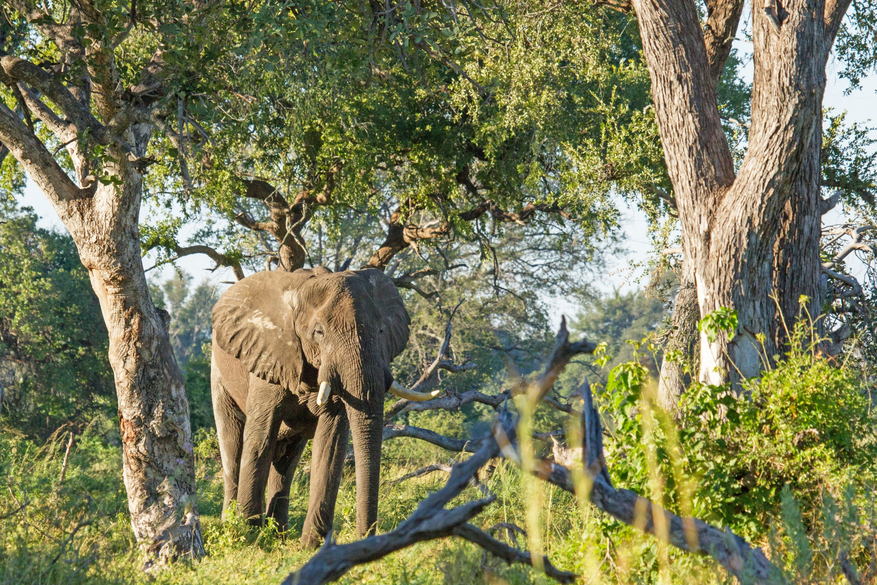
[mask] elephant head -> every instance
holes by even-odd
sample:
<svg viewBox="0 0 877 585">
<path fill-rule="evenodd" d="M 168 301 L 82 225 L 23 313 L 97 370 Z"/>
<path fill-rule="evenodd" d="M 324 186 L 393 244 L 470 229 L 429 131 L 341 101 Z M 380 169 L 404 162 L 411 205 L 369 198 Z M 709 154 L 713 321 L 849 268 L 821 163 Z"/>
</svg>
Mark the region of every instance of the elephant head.
<svg viewBox="0 0 877 585">
<path fill-rule="evenodd" d="M 433 396 L 412 393 L 394 383 L 389 367 L 391 362 L 404 348 L 408 340 L 410 319 L 396 288 L 385 273 L 372 269 L 334 273 L 321 267 L 289 273 L 277 271 L 257 273 L 233 286 L 214 308 L 214 339 L 221 348 L 242 362 L 251 373 L 300 397 L 317 416 L 346 416 L 349 422 L 355 454 L 357 495 L 357 528 L 360 536 L 372 532 L 376 524 L 383 423 L 383 405 L 386 392 L 390 390 L 408 399 L 423 400 Z"/>
</svg>

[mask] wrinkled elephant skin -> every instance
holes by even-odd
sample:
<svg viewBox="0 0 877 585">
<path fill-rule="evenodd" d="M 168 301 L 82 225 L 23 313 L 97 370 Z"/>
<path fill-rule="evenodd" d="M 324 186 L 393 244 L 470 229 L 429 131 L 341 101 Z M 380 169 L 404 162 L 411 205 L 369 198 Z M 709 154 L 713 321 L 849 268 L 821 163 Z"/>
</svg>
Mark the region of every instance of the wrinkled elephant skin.
<svg viewBox="0 0 877 585">
<path fill-rule="evenodd" d="M 386 275 L 374 269 L 335 273 L 321 267 L 309 270 L 260 272 L 239 281 L 220 298 L 213 311 L 213 351 L 211 385 L 225 484 L 223 515 L 232 499 L 238 502 L 240 512 L 253 523 L 261 524 L 264 514 L 274 518 L 283 530 L 287 526 L 289 489 L 293 473 L 308 440 L 313 438 L 309 503 L 302 536 L 304 546 L 315 547 L 330 530 L 347 446 L 348 430 L 352 436 L 356 466 L 357 530 L 360 537 L 375 532 L 377 513 L 384 396 L 393 381 L 389 365 L 407 344 L 410 320 L 397 290 Z"/>
</svg>

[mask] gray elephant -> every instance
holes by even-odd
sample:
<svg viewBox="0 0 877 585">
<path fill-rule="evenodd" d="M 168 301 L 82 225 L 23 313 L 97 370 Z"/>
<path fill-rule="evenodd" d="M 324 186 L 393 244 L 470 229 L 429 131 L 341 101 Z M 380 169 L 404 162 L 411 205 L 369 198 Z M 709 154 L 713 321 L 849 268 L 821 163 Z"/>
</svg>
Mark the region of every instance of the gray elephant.
<svg viewBox="0 0 877 585">
<path fill-rule="evenodd" d="M 409 399 L 424 400 L 432 396 L 410 392 L 394 382 L 388 366 L 407 344 L 410 320 L 396 288 L 386 275 L 375 269 L 334 273 L 322 267 L 307 270 L 260 272 L 239 281 L 225 292 L 213 309 L 212 395 L 225 483 L 223 516 L 231 500 L 237 500 L 241 513 L 252 522 L 261 525 L 263 513 L 274 518 L 284 531 L 288 520 L 288 502 L 291 479 L 308 439 L 313 439 L 309 502 L 301 542 L 308 547 L 316 546 L 330 530 L 347 447 L 348 430 L 352 435 L 356 468 L 357 532 L 361 537 L 374 532 L 377 518 L 384 396 L 388 390 Z"/>
</svg>

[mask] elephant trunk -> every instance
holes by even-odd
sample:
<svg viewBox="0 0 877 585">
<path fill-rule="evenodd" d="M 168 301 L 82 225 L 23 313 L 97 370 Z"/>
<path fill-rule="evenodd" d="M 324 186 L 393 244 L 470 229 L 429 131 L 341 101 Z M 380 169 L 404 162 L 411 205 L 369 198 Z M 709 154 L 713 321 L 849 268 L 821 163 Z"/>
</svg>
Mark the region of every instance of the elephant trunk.
<svg viewBox="0 0 877 585">
<path fill-rule="evenodd" d="M 360 538 L 374 533 L 376 529 L 380 479 L 380 467 L 383 426 L 383 397 L 386 386 L 384 369 L 380 366 L 381 360 L 364 355 L 361 364 L 353 363 L 341 368 L 341 380 L 349 396 L 345 406 L 350 427 L 354 451 L 356 475 L 357 505 L 357 532 Z"/>
<path fill-rule="evenodd" d="M 380 479 L 380 467 L 383 426 L 382 417 L 366 416 L 348 406 L 348 418 L 350 422 L 356 469 L 357 511 L 357 537 L 362 538 L 375 533 L 376 529 Z"/>
</svg>

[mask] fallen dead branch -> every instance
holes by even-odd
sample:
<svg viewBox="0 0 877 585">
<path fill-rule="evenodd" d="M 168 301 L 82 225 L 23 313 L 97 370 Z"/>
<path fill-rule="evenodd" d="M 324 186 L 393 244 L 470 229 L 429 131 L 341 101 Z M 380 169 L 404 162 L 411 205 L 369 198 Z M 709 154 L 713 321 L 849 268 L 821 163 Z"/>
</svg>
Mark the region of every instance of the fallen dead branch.
<svg viewBox="0 0 877 585">
<path fill-rule="evenodd" d="M 483 531 L 468 523 L 455 528 L 454 534 L 479 546 L 487 552 L 503 560 L 508 564 L 517 563 L 533 565 L 531 553 L 505 544 Z M 547 556 L 542 556 L 542 564 L 545 574 L 555 579 L 561 583 L 572 583 L 577 580 L 578 574 L 562 571 L 553 566 Z"/>
<path fill-rule="evenodd" d="M 410 389 L 414 393 L 427 393 L 433 391 L 439 384 L 438 374 L 439 370 L 444 370 L 454 373 L 466 371 L 474 368 L 475 364 L 467 358 L 460 364 L 455 363 L 449 356 L 450 344 L 452 333 L 452 321 L 462 301 L 455 306 L 448 319 L 445 329 L 445 334 L 436 357 L 426 368 L 420 377 Z M 395 402 L 385 415 L 385 422 L 388 422 L 404 410 L 415 410 L 411 405 L 418 403 L 404 398 Z M 431 408 L 441 408 L 436 404 L 436 400 L 425 401 L 432 404 Z M 421 408 L 416 410 L 425 410 Z"/>
<path fill-rule="evenodd" d="M 416 438 L 454 452 L 466 452 L 475 453 L 478 442 L 484 437 L 476 439 L 456 439 L 445 436 L 430 430 L 418 427 L 406 425 L 389 425 L 384 427 L 383 432 L 383 441 L 400 437 Z"/>
<path fill-rule="evenodd" d="M 481 467 L 499 453 L 499 447 L 491 437 L 487 437 L 473 455 L 465 461 L 454 466 L 447 483 L 442 489 L 432 494 L 420 503 L 415 511 L 394 530 L 385 534 L 372 536 L 349 544 L 338 545 L 329 535 L 322 548 L 300 569 L 286 578 L 283 585 L 318 585 L 338 579 L 355 566 L 377 560 L 391 553 L 419 542 L 453 535 L 456 528 L 466 523 L 478 514 L 496 498 L 492 496 L 471 502 L 448 510 L 444 507 L 464 490 Z"/>
<path fill-rule="evenodd" d="M 519 465 L 522 459 L 516 445 L 518 419 L 502 408 L 493 426 L 492 434 L 477 440 L 469 441 L 448 438 L 424 429 L 401 425 L 385 427 L 385 437 L 411 436 L 442 445 L 452 440 L 458 451 L 468 450 L 474 454 L 466 460 L 452 467 L 447 485 L 421 502 L 417 509 L 393 531 L 341 546 L 328 537 L 322 549 L 299 570 L 284 581 L 284 585 L 326 583 L 342 576 L 355 566 L 373 561 L 418 542 L 455 535 L 479 545 L 486 551 L 506 561 L 533 564 L 530 553 L 507 545 L 468 523 L 495 499 L 493 495 L 449 509 L 444 507 L 476 480 L 477 473 L 489 460 L 500 454 Z M 742 581 L 763 584 L 773 583 L 780 573 L 761 550 L 727 530 L 722 530 L 696 518 L 682 518 L 629 490 L 614 488 L 603 453 L 601 421 L 586 380 L 578 392 L 584 404 L 581 411 L 583 472 L 578 483 L 567 468 L 550 461 L 537 460 L 531 472 L 538 477 L 582 498 L 586 498 L 599 509 L 620 521 L 685 551 L 709 556 L 730 573 Z M 525 392 L 535 404 L 543 400 L 564 368 L 576 354 L 594 352 L 596 344 L 585 342 L 571 343 L 564 318 L 544 372 L 536 382 L 521 388 L 516 394 Z M 547 574 L 561 582 L 573 582 L 577 575 L 558 570 L 544 557 L 541 564 Z M 445 468 L 436 464 L 401 478 L 396 482 Z"/>
<path fill-rule="evenodd" d="M 453 465 L 437 463 L 420 468 L 397 479 L 387 482 L 388 485 L 395 485 L 416 477 L 420 477 L 438 471 L 449 473 L 453 471 Z M 492 495 L 487 487 L 477 479 L 476 475 L 470 481 L 470 485 L 478 489 L 486 496 Z"/>
<path fill-rule="evenodd" d="M 449 473 L 452 471 L 452 465 L 437 463 L 420 468 L 397 479 L 387 482 L 388 485 L 395 485 L 410 479 L 423 476 L 438 471 Z"/>
<path fill-rule="evenodd" d="M 471 390 L 459 394 L 450 392 L 444 395 L 428 401 L 419 402 L 402 399 L 396 402 L 385 416 L 385 422 L 389 423 L 392 419 L 401 414 L 411 412 L 420 412 L 430 410 L 441 410 L 456 411 L 464 405 L 474 402 L 485 404 L 497 409 L 510 397 L 509 391 L 504 391 L 496 395 L 488 395 L 476 390 Z"/>
<path fill-rule="evenodd" d="M 622 522 L 658 538 L 686 552 L 708 555 L 729 572 L 742 581 L 763 584 L 773 583 L 780 572 L 767 558 L 761 550 L 728 530 L 722 530 L 696 518 L 682 518 L 627 489 L 616 489 L 612 484 L 603 454 L 602 430 L 598 412 L 594 406 L 590 386 L 586 381 L 579 390 L 584 402 L 581 416 L 584 432 L 582 445 L 586 475 L 578 489 L 568 468 L 549 461 L 539 461 L 532 471 L 534 475 L 569 492 L 589 499 L 597 508 Z M 502 451 L 507 458 L 521 466 L 521 456 L 509 441 Z"/>
<path fill-rule="evenodd" d="M 368 563 L 419 542 L 456 535 L 475 543 L 508 562 L 533 563 L 530 554 L 507 546 L 473 526 L 463 527 L 496 498 L 492 495 L 448 510 L 444 507 L 474 481 L 478 472 L 490 459 L 500 454 L 500 446 L 495 437 L 502 436 L 506 444 L 516 436 L 517 420 L 506 409 L 499 413 L 494 425 L 494 433 L 476 441 L 450 440 L 462 442 L 458 451 L 471 450 L 474 454 L 463 462 L 453 466 L 447 485 L 421 502 L 415 511 L 393 531 L 340 546 L 329 536 L 320 550 L 300 569 L 286 578 L 283 585 L 319 585 L 340 578 L 356 565 Z M 556 342 L 544 372 L 528 390 L 538 401 L 550 390 L 560 373 L 572 357 L 581 353 L 592 353 L 597 345 L 589 342 L 570 343 L 564 318 Z M 384 429 L 384 439 L 402 436 L 411 436 L 444 445 L 449 439 L 426 429 L 401 425 L 393 425 Z M 565 583 L 576 579 L 575 575 L 556 570 L 546 558 L 542 561 L 547 573 Z"/>
</svg>

